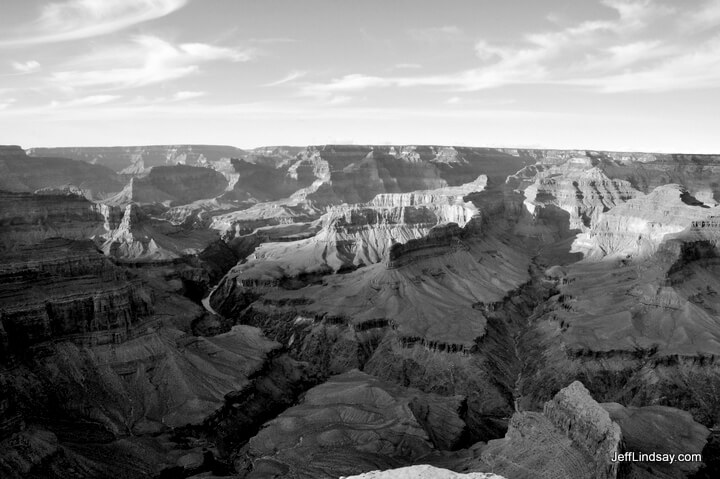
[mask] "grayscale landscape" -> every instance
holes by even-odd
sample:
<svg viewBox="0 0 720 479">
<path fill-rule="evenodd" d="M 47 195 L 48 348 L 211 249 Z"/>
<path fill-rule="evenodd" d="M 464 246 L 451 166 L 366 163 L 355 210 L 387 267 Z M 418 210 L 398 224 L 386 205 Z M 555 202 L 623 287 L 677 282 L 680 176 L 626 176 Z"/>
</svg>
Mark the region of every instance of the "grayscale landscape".
<svg viewBox="0 0 720 479">
<path fill-rule="evenodd" d="M 369 2 L 363 6 L 342 2 L 239 2 L 167 0 L 43 0 L 3 4 L 12 27 L 0 35 L 0 234 L 0 478 L 463 479 L 705 479 L 720 477 L 720 255 L 720 149 L 717 108 L 720 79 L 720 3 L 625 0 L 537 2 L 510 31 L 492 24 L 512 13 L 498 2 Z M 478 65 L 462 70 L 458 55 L 464 48 Z M 197 31 L 183 29 L 198 18 Z"/>
</svg>

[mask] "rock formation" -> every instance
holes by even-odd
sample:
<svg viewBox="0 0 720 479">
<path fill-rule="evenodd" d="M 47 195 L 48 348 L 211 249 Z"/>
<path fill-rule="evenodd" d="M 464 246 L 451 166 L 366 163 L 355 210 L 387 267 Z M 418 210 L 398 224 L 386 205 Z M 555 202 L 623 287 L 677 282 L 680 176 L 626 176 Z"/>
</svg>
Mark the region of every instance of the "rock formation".
<svg viewBox="0 0 720 479">
<path fill-rule="evenodd" d="M 155 145 L 151 146 L 123 147 L 95 147 L 31 148 L 27 151 L 30 156 L 58 156 L 83 161 L 91 164 L 102 165 L 118 173 L 135 175 L 144 173 L 156 166 L 174 165 L 179 164 L 193 166 L 206 166 L 230 158 L 238 158 L 246 153 L 242 150 L 230 146 L 208 145 Z"/>
<path fill-rule="evenodd" d="M 343 479 L 505 479 L 501 476 L 490 473 L 466 473 L 468 474 L 457 473 L 447 470 L 427 465 L 419 465 L 383 471 L 374 471 L 353 476 L 349 476 Z"/>
<path fill-rule="evenodd" d="M 290 477 L 334 478 L 343 475 L 413 463 L 433 449 L 428 434 L 414 414 L 410 403 L 414 395 L 424 396 L 378 380 L 358 371 L 352 371 L 331 379 L 326 383 L 307 392 L 302 403 L 289 409 L 268 424 L 240 451 L 235 463 L 238 470 L 248 470 L 248 477 L 267 477 L 272 474 Z M 463 423 L 451 409 L 447 417 L 425 427 L 453 428 L 453 421 Z"/>
<path fill-rule="evenodd" d="M 427 146 L 329 146 L 271 147 L 242 151 L 230 147 L 176 146 L 34 150 L 29 158 L 18 147 L 0 148 L 0 165 L 7 173 L 0 202 L 0 475 L 14 477 L 188 477 L 200 475 L 263 477 L 328 477 L 364 473 L 380 476 L 427 473 L 496 474 L 506 477 L 711 477 L 716 472 L 720 341 L 720 210 L 717 184 L 720 156 L 561 150 L 524 150 Z M 703 453 L 701 463 L 613 463 L 615 452 Z M 109 200 L 103 178 L 118 178 L 116 171 L 133 178 L 125 190 Z M 41 158 L 38 154 L 69 156 L 72 160 Z M 50 166 L 30 172 L 30 163 Z"/>
<path fill-rule="evenodd" d="M 146 176 L 131 178 L 129 183 L 119 194 L 107 199 L 105 203 L 123 206 L 130 203 L 161 203 L 171 206 L 184 205 L 198 200 L 214 198 L 222 193 L 229 184 L 223 175 L 211 168 L 194 167 L 183 165 L 174 166 L 161 166 L 153 167 Z"/>
</svg>

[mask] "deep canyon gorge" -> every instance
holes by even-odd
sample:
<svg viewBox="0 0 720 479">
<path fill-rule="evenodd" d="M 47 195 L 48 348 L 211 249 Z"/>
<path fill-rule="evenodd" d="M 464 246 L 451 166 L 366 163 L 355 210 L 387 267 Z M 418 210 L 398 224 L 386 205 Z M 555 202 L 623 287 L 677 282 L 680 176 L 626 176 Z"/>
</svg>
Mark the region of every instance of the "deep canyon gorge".
<svg viewBox="0 0 720 479">
<path fill-rule="evenodd" d="M 243 149 L 206 145 L 160 145 L 137 147 L 28 148 L 0 145 L 0 476 L 11 478 L 119 477 L 134 478 L 209 477 L 270 478 L 408 477 L 529 478 L 711 478 L 720 473 L 720 184 L 720 155 L 632 153 L 577 150 L 539 150 L 433 146 L 332 145 Z M 681 462 L 617 462 L 612 458 L 624 452 L 702 455 L 700 460 Z M 398 469 L 396 476 L 370 472 Z"/>
</svg>

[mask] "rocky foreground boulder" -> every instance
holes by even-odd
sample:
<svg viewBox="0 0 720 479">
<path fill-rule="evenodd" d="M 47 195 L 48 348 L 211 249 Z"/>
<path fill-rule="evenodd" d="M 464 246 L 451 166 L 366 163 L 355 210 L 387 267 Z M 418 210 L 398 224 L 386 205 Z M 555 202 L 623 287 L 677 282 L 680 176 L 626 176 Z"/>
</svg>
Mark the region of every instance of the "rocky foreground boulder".
<svg viewBox="0 0 720 479">
<path fill-rule="evenodd" d="M 505 479 L 501 476 L 490 473 L 471 473 L 463 474 L 427 465 L 418 465 L 383 471 L 374 471 L 353 476 L 348 476 L 341 479 Z"/>
</svg>

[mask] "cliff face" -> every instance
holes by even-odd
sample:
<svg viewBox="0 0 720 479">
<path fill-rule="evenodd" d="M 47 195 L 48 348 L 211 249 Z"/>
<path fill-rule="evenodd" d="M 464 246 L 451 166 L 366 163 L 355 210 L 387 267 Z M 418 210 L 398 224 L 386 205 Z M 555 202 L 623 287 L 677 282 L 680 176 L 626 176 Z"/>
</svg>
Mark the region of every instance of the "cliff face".
<svg viewBox="0 0 720 479">
<path fill-rule="evenodd" d="M 5 249 L 12 249 L 21 244 L 38 242 L 49 237 L 62 237 L 74 239 L 85 239 L 105 233 L 103 210 L 83 197 L 71 192 L 41 194 L 0 192 L 0 203 L 3 207 L 0 211 L 0 245 Z"/>
<path fill-rule="evenodd" d="M 569 229 L 585 231 L 595 222 L 602 213 L 619 204 L 623 203 L 639 194 L 628 181 L 612 179 L 605 175 L 601 169 L 593 165 L 593 160 L 586 158 L 570 159 L 562 164 L 538 171 L 534 176 L 534 182 L 525 189 L 525 205 L 530 213 L 536 214 L 538 209 L 552 205 L 556 206 L 568 213 L 570 220 Z"/>
<path fill-rule="evenodd" d="M 47 157 L 43 156 L 35 157 L 26 156 L 25 152 L 19 147 L 2 146 L 0 153 L 0 190 L 15 192 L 30 192 L 47 187 L 60 188 L 68 185 L 72 185 L 81 189 L 90 197 L 97 198 L 103 198 L 121 190 L 122 186 L 121 179 L 111 169 L 98 165 L 89 165 L 83 162 L 56 156 Z"/>
<path fill-rule="evenodd" d="M 28 150 L 29 156 L 57 156 L 75 159 L 96 165 L 102 165 L 119 173 L 136 175 L 146 172 L 153 167 L 158 166 L 181 164 L 193 166 L 205 166 L 224 159 L 241 157 L 245 152 L 235 147 L 214 145 L 155 145 L 151 146 L 103 147 L 34 148 Z"/>
<path fill-rule="evenodd" d="M 696 229 L 705 231 L 712 236 L 712 228 L 705 228 L 703 222 L 712 223 L 711 218 L 720 214 L 720 207 L 706 205 L 690 195 L 686 189 L 679 185 L 664 185 L 657 188 L 647 195 L 642 195 L 599 216 L 587 233 L 578 237 L 574 246 L 576 250 L 584 252 L 586 257 L 597 258 L 608 256 L 646 257 L 656 252 L 663 241 L 673 235 L 690 229 L 694 224 Z M 716 230 L 714 235 L 720 241 L 720 230 Z"/>
<path fill-rule="evenodd" d="M 0 266 L 2 307 L 0 316 L 8 343 L 17 355 L 25 355 L 29 347 L 48 340 L 74 336 L 80 341 L 97 342 L 115 341 L 115 336 L 126 337 L 128 331 L 134 324 L 150 317 L 152 313 L 152 294 L 137 281 L 129 281 L 126 276 L 104 258 L 90 241 L 78 242 L 61 239 L 52 239 L 38 245 L 24 247 L 14 254 L 4 256 Z"/>
<path fill-rule="evenodd" d="M 212 198 L 221 194 L 229 184 L 222 174 L 211 168 L 194 167 L 183 165 L 161 166 L 153 167 L 146 176 L 138 178 L 132 178 L 122 192 L 106 201 L 107 203 L 117 205 L 125 205 L 131 202 L 142 204 L 147 203 L 162 203 L 175 206 L 191 203 L 198 200 Z"/>
<path fill-rule="evenodd" d="M 482 176 L 475 181 L 461 186 L 394 194 L 382 194 L 365 204 L 334 206 L 315 223 L 319 229 L 316 234 L 294 241 L 291 236 L 279 242 L 267 242 L 259 246 L 248 259 L 247 263 L 236 268 L 230 276 L 241 276 L 247 280 L 257 277 L 266 277 L 275 275 L 276 279 L 329 270 L 333 271 L 378 263 L 388 258 L 394 245 L 425 237 L 436 226 L 451 223 L 464 227 L 479 214 L 479 209 L 465 196 L 483 191 L 488 180 Z M 237 222 L 239 216 L 233 215 Z"/>
<path fill-rule="evenodd" d="M 558 479 L 583 477 L 602 478 L 618 478 L 618 463 L 613 461 L 615 454 L 622 451 L 621 447 L 622 435 L 620 427 L 610 419 L 608 414 L 589 394 L 581 383 L 576 382 L 559 391 L 555 397 L 546 403 L 542 414 L 531 412 L 516 412 L 511 419 L 505 439 L 490 441 L 480 454 L 480 460 L 471 461 L 470 470 L 485 470 L 489 467 L 505 476 L 519 479 L 550 476 Z"/>
<path fill-rule="evenodd" d="M 572 440 L 575 445 L 593 458 L 593 468 L 596 472 L 596 477 L 603 478 L 612 478 L 617 477 L 618 465 L 614 459 L 620 451 L 622 436 L 620 426 L 613 422 L 606 410 L 593 400 L 589 393 L 581 383 L 577 381 L 558 392 L 554 399 L 546 403 L 543 410 L 543 415 L 549 419 L 555 427 Z"/>
</svg>

